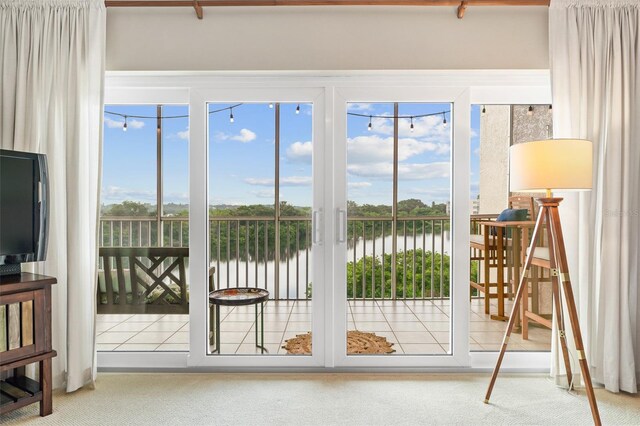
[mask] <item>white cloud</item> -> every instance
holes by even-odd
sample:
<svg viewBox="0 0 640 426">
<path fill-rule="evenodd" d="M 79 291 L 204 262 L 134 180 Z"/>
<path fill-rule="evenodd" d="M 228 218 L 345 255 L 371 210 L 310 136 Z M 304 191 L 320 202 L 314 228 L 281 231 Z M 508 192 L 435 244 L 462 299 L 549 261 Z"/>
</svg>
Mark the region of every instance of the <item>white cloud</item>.
<svg viewBox="0 0 640 426">
<path fill-rule="evenodd" d="M 120 120 L 115 120 L 109 117 L 105 117 L 104 120 L 105 125 L 109 128 L 118 128 L 122 129 L 124 124 L 124 119 Z M 139 129 L 145 126 L 144 121 L 133 119 L 127 119 L 127 129 Z"/>
<path fill-rule="evenodd" d="M 372 183 L 368 182 L 349 182 L 348 185 L 349 188 L 364 188 L 371 187 L 372 185 Z"/>
<path fill-rule="evenodd" d="M 400 163 L 398 166 L 398 175 L 400 180 L 424 180 L 442 178 L 448 178 L 450 175 L 450 163 L 446 162 L 433 162 L 431 163 Z M 350 164 L 347 169 L 350 174 L 354 176 L 376 178 L 385 178 L 392 177 L 393 173 L 393 166 L 392 162 L 380 162 L 382 163 L 362 164 Z"/>
<path fill-rule="evenodd" d="M 373 110 L 373 108 L 372 104 L 368 103 L 349 103 L 347 107 L 349 112 L 368 112 Z"/>
<path fill-rule="evenodd" d="M 312 158 L 312 151 L 313 149 L 311 140 L 306 142 L 295 142 L 288 147 L 286 151 L 286 159 L 293 163 L 302 163 L 311 164 Z"/>
<path fill-rule="evenodd" d="M 189 138 L 189 127 L 188 127 L 183 131 L 181 131 L 177 132 L 177 136 L 179 139 L 188 140 Z"/>
<path fill-rule="evenodd" d="M 124 120 L 120 121 L 115 120 L 110 118 L 111 117 L 104 117 L 104 124 L 109 128 L 122 128 L 123 124 L 124 124 Z"/>
<path fill-rule="evenodd" d="M 271 189 L 267 189 L 263 190 L 253 191 L 251 193 L 254 195 L 259 198 L 265 198 L 272 199 L 275 195 L 275 190 Z"/>
<path fill-rule="evenodd" d="M 123 188 L 115 186 L 109 186 L 101 190 L 101 202 L 120 202 L 125 200 L 129 200 L 151 202 L 156 202 L 156 195 L 155 191 L 149 190 L 144 190 L 127 188 Z"/>
<path fill-rule="evenodd" d="M 239 134 L 231 137 L 231 140 L 238 141 L 244 143 L 246 143 L 255 140 L 257 135 L 252 131 L 248 129 L 244 128 L 242 129 L 241 129 Z"/>
<path fill-rule="evenodd" d="M 144 127 L 145 123 L 142 121 L 133 119 L 129 119 L 128 121 L 127 119 L 127 124 L 128 128 L 137 129 Z"/>
<path fill-rule="evenodd" d="M 245 128 L 240 130 L 239 134 L 235 135 L 230 135 L 222 132 L 218 132 L 214 134 L 214 138 L 221 141 L 228 140 L 232 140 L 244 143 L 250 142 L 256 139 L 257 136 L 255 132 Z"/>
<path fill-rule="evenodd" d="M 281 177 L 280 182 L 281 186 L 311 186 L 312 182 L 312 176 L 291 176 L 289 177 Z"/>
<path fill-rule="evenodd" d="M 382 138 L 378 135 L 372 135 L 370 136 L 359 136 L 352 139 L 348 139 L 348 147 L 347 145 L 349 163 L 354 164 L 375 163 L 389 161 L 393 160 L 393 137 Z M 403 138 L 398 141 L 398 157 L 399 161 L 404 161 L 414 156 L 427 152 L 433 152 L 440 154 L 448 152 L 448 145 L 444 146 L 436 143 L 409 138 Z"/>
<path fill-rule="evenodd" d="M 434 199 L 446 199 L 450 198 L 450 188 L 426 188 L 420 187 L 418 188 L 412 188 L 406 193 L 411 194 L 415 194 L 426 195 Z"/>
<path fill-rule="evenodd" d="M 280 177 L 280 186 L 310 186 L 312 183 L 312 178 L 309 176 L 290 176 L 286 177 Z M 244 182 L 250 185 L 263 186 L 273 186 L 275 182 L 273 178 L 245 178 Z"/>
<path fill-rule="evenodd" d="M 270 186 L 274 185 L 274 179 L 270 178 L 246 178 L 245 177 L 244 182 L 251 185 L 264 186 Z"/>
<path fill-rule="evenodd" d="M 146 190 L 125 188 L 114 186 L 109 186 L 101 190 L 101 202 L 108 203 L 118 203 L 127 200 L 152 203 L 155 204 L 157 201 L 155 190 Z M 189 203 L 189 193 L 184 193 L 174 192 L 172 193 L 165 193 L 164 198 L 165 202 L 184 203 Z"/>
</svg>

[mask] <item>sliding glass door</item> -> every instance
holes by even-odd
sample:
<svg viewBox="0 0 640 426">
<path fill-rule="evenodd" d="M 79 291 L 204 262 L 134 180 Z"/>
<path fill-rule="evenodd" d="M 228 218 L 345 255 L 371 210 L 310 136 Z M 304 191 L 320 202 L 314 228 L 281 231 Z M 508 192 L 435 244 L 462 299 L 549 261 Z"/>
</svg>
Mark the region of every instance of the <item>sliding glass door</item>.
<svg viewBox="0 0 640 426">
<path fill-rule="evenodd" d="M 206 255 L 204 268 L 209 274 L 196 292 L 206 309 L 197 313 L 199 346 L 204 349 L 199 355 L 199 363 L 210 365 L 318 365 L 323 356 L 322 297 L 324 287 L 322 217 L 322 159 L 319 117 L 322 111 L 320 90 L 256 90 L 238 89 L 203 91 L 193 106 L 203 121 L 198 123 L 205 131 L 199 153 L 192 152 L 192 161 L 198 162 L 206 176 L 206 193 L 200 192 L 200 210 L 204 210 L 205 238 L 198 238 Z"/>
<path fill-rule="evenodd" d="M 336 225 L 338 229 L 334 255 L 335 309 L 334 340 L 339 363 L 348 366 L 397 366 L 452 365 L 466 362 L 464 315 L 458 305 L 464 306 L 469 300 L 461 298 L 457 279 L 463 275 L 454 274 L 453 265 L 463 263 L 466 256 L 455 250 L 454 231 L 467 232 L 462 222 L 455 222 L 454 205 L 462 217 L 465 206 L 456 203 L 454 195 L 466 189 L 457 187 L 465 178 L 460 175 L 453 179 L 454 162 L 468 150 L 463 133 L 455 126 L 461 113 L 455 107 L 464 95 L 463 91 L 383 89 L 342 89 L 336 101 L 336 179 Z"/>
<path fill-rule="evenodd" d="M 97 299 L 99 360 L 104 367 L 301 368 L 492 367 L 511 301 L 507 284 L 502 315 L 499 299 L 489 296 L 489 304 L 470 282 L 487 282 L 485 268 L 470 250 L 476 222 L 496 216 L 500 204 L 518 196 L 503 188 L 508 167 L 504 160 L 509 143 L 532 137 L 530 130 L 546 133 L 549 117 L 548 94 L 535 88 L 521 89 L 521 80 L 497 91 L 498 80 L 488 78 L 481 89 L 468 77 L 463 88 L 442 77 L 378 79 L 346 77 L 209 77 L 129 79 L 144 87 L 128 88 L 126 77 L 108 92 L 105 114 L 105 149 L 100 244 L 101 256 Z M 544 275 L 532 276 L 530 311 L 521 342 L 509 356 L 515 365 L 547 365 L 549 334 Z M 517 275 L 518 257 L 507 249 L 510 262 L 503 275 L 508 283 Z M 536 85 L 549 89 L 542 78 Z"/>
</svg>

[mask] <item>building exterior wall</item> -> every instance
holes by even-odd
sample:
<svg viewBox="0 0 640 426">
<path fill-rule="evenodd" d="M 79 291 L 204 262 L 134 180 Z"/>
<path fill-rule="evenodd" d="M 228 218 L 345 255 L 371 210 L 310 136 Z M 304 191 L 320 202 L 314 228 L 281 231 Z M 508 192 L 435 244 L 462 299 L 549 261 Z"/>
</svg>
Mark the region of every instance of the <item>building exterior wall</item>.
<svg viewBox="0 0 640 426">
<path fill-rule="evenodd" d="M 508 152 L 510 140 L 511 105 L 484 105 L 486 112 L 481 115 L 480 122 L 480 164 L 479 171 L 480 175 L 479 184 L 479 214 L 495 214 L 499 213 L 508 206 L 509 187 L 508 182 Z"/>
</svg>

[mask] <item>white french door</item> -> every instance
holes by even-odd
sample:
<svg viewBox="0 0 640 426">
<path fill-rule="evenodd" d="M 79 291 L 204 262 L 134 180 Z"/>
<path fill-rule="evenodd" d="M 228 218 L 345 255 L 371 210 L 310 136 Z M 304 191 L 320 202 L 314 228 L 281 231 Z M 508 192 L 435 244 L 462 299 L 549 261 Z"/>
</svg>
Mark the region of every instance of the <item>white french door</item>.
<svg viewBox="0 0 640 426">
<path fill-rule="evenodd" d="M 190 366 L 330 366 L 343 367 L 376 366 L 387 367 L 468 366 L 467 289 L 464 285 L 468 272 L 466 245 L 468 217 L 468 117 L 468 90 L 453 88 L 391 88 L 341 88 L 336 90 L 333 102 L 325 107 L 324 99 L 334 92 L 310 88 L 298 89 L 234 88 L 193 90 L 191 94 L 191 180 L 191 247 L 192 289 Z M 402 341 L 396 343 L 396 355 L 347 355 L 348 310 L 346 273 L 347 244 L 347 173 L 354 173 L 347 160 L 347 123 L 348 103 L 363 103 L 390 102 L 398 108 L 417 103 L 426 109 L 441 108 L 440 112 L 423 115 L 411 111 L 411 123 L 423 127 L 427 120 L 444 120 L 449 146 L 441 152 L 445 160 L 436 165 L 427 163 L 418 165 L 429 176 L 429 166 L 438 167 L 445 183 L 448 220 L 430 221 L 430 229 L 438 227 L 442 240 L 447 236 L 447 247 L 437 255 L 432 247 L 431 253 L 442 261 L 438 298 L 446 304 L 446 314 L 440 312 L 439 335 L 441 343 L 434 341 L 432 345 L 437 351 L 417 350 L 413 354 L 408 348 L 413 344 L 405 344 L 405 350 L 399 351 Z M 280 176 L 286 155 L 295 148 L 312 157 L 312 170 L 308 189 L 312 206 L 310 213 L 312 240 L 310 290 L 312 344 L 313 350 L 309 356 L 266 356 L 262 353 L 248 355 L 236 349 L 212 353 L 209 340 L 203 338 L 209 331 L 208 287 L 205 273 L 213 260 L 217 270 L 218 286 L 259 286 L 264 266 L 264 285 L 272 294 L 273 306 L 283 306 L 283 300 L 300 300 L 304 296 L 298 291 L 290 291 L 288 262 L 286 271 L 287 281 L 283 281 L 284 270 L 272 277 L 265 264 L 259 264 L 261 247 L 260 234 L 269 232 L 266 222 L 262 228 L 256 216 L 232 222 L 232 218 L 212 219 L 212 210 L 216 209 L 219 180 L 225 180 L 216 169 L 224 169 L 233 155 L 229 150 L 226 158 L 215 157 L 220 145 L 229 140 L 242 141 L 242 132 L 251 140 L 257 133 L 242 125 L 237 125 L 238 135 L 233 135 L 227 120 L 235 126 L 241 122 L 241 117 L 253 108 L 253 114 L 269 114 L 273 108 L 276 117 L 288 109 L 290 114 L 295 105 L 295 114 L 302 112 L 312 115 L 313 141 L 296 141 L 286 149 L 278 149 L 278 145 L 287 143 L 280 137 L 282 118 L 276 118 L 275 157 L 257 153 L 259 146 L 246 150 L 248 143 L 240 144 L 246 163 L 256 177 L 243 176 L 242 161 L 236 166 L 244 182 L 272 183 L 272 163 L 276 161 L 274 197 L 268 202 L 280 207 L 282 193 L 277 183 L 288 178 Z M 418 291 L 414 276 L 410 284 L 412 295 L 408 295 L 405 276 L 402 293 L 396 291 L 386 302 L 405 306 L 405 300 L 415 300 Z M 406 256 L 406 222 L 403 232 L 398 231 L 397 213 L 392 224 L 394 240 L 401 232 L 405 237 L 405 251 L 394 244 L 390 251 L 392 256 Z M 387 334 L 391 343 L 396 335 L 415 335 L 416 339 L 432 338 L 434 334 L 422 329 L 411 332 L 391 330 Z M 351 294 L 351 299 L 369 300 L 376 304 L 376 278 L 373 274 L 373 294 Z M 396 133 L 396 169 L 405 164 L 397 164 L 398 154 L 405 155 L 404 134 L 399 147 Z M 397 172 L 391 178 L 394 187 L 402 181 Z M 275 221 L 287 219 L 276 209 Z M 284 355 L 276 346 L 269 355 Z M 325 133 L 325 127 L 332 122 L 334 131 Z M 212 117 L 212 113 L 220 113 L 222 121 Z M 264 170 L 254 170 L 262 160 Z M 392 208 L 397 209 L 397 190 Z M 255 235 L 255 254 L 250 240 Z M 324 162 L 325 155 L 331 155 L 332 161 Z M 277 230 L 279 240 L 286 238 Z M 241 258 L 246 246 L 246 259 Z M 424 227 L 428 221 L 418 221 Z M 201 180 L 209 182 L 204 188 Z M 422 228 L 422 239 L 427 241 Z M 239 242 L 232 243 L 234 235 Z"/>
<path fill-rule="evenodd" d="M 311 367 L 324 365 L 324 322 L 325 249 L 327 245 L 323 223 L 325 199 L 324 186 L 324 125 L 324 90 L 315 88 L 227 88 L 194 90 L 191 94 L 191 202 L 190 218 L 192 286 L 190 313 L 192 320 L 189 366 L 280 367 Z M 220 307 L 221 323 L 209 309 L 207 272 L 211 270 L 215 289 L 262 288 L 270 292 L 269 301 L 263 306 Z M 311 331 L 312 343 L 310 353 L 290 354 L 283 350 L 284 336 L 292 337 Z M 214 322 L 219 331 L 216 341 L 212 340 Z"/>
<path fill-rule="evenodd" d="M 469 141 L 469 90 L 457 88 L 401 87 L 363 87 L 336 89 L 334 104 L 334 212 L 336 231 L 333 259 L 333 345 L 336 367 L 448 367 L 468 365 L 468 289 Z M 355 330 L 372 333 L 394 342 L 396 353 L 369 355 L 347 353 L 347 338 Z M 403 218 L 398 206 L 413 202 L 424 207 L 422 199 L 437 200 L 443 208 L 439 216 L 435 216 L 426 208 L 414 210 Z M 431 189 L 440 194 L 423 194 L 404 201 L 413 192 L 419 194 L 420 188 L 410 188 L 411 182 L 416 182 L 424 187 L 445 186 Z"/>
</svg>

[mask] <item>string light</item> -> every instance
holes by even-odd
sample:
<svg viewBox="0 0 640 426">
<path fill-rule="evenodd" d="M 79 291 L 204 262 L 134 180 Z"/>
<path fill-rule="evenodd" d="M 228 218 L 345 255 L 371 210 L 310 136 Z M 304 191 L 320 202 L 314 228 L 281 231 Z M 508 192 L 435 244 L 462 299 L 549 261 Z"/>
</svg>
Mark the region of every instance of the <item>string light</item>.
<svg viewBox="0 0 640 426">
<path fill-rule="evenodd" d="M 551 114 L 552 112 L 552 105 L 550 104 L 548 108 L 548 113 Z"/>
<path fill-rule="evenodd" d="M 389 119 L 410 119 L 413 123 L 413 119 L 426 117 L 443 115 L 444 119 L 444 123 L 446 124 L 446 116 L 445 114 L 451 111 L 438 111 L 440 112 L 429 113 L 417 115 L 399 115 L 395 116 L 389 115 L 374 115 L 364 114 L 352 112 L 347 112 L 347 115 L 352 116 L 368 118 L 369 120 L 367 128 L 370 132 L 372 129 L 372 118 Z"/>
<path fill-rule="evenodd" d="M 530 105 L 528 109 L 527 114 L 528 116 L 532 116 L 533 114 L 533 106 Z"/>
<path fill-rule="evenodd" d="M 484 115 L 486 114 L 486 108 L 484 104 L 482 107 L 481 114 Z"/>
<path fill-rule="evenodd" d="M 438 112 L 409 116 L 410 115 L 399 115 L 395 116 L 387 115 L 375 115 L 361 114 L 353 112 L 347 112 L 347 115 L 369 118 L 367 129 L 371 132 L 373 129 L 373 118 L 392 119 L 410 119 L 410 130 L 413 132 L 415 128 L 413 121 L 414 118 L 420 118 L 441 115 L 443 116 L 443 123 L 446 127 L 447 121 L 445 115 L 451 111 L 442 111 Z M 127 131 L 127 122 L 128 118 L 163 120 L 168 119 L 189 118 L 189 114 L 166 116 L 159 116 L 129 115 L 112 111 L 105 110 L 104 113 L 124 118 L 123 131 Z M 208 114 L 212 114 L 227 111 L 229 111 L 229 119 L 230 123 L 234 123 L 235 119 L 233 113 L 233 109 L 243 105 L 241 102 L 230 106 L 214 110 L 208 112 Z M 295 113 L 300 114 L 300 104 L 297 103 Z M 269 108 L 273 108 L 275 103 L 268 103 Z"/>
</svg>

